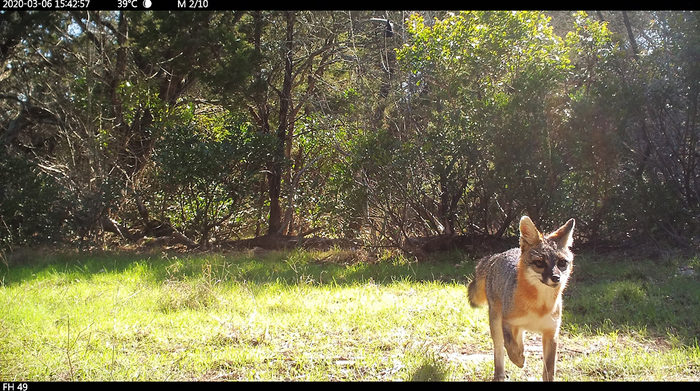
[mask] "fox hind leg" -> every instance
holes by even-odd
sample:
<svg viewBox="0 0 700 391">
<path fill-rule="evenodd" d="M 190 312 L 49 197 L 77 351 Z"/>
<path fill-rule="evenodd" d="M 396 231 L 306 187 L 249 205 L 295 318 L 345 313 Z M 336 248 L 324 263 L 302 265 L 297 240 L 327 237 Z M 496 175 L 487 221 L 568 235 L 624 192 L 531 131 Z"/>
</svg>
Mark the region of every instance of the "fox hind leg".
<svg viewBox="0 0 700 391">
<path fill-rule="evenodd" d="M 501 381 L 505 380 L 505 358 L 504 339 L 501 315 L 499 311 L 497 311 L 491 307 L 489 307 L 489 322 L 492 340 L 493 340 L 494 360 L 494 381 Z"/>
</svg>

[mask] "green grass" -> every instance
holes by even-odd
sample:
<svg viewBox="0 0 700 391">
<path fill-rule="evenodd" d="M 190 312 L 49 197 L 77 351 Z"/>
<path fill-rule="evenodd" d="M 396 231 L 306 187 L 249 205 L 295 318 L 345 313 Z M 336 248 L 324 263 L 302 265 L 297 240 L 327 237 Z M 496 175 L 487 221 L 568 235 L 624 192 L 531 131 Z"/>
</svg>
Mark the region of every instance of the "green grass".
<svg viewBox="0 0 700 391">
<path fill-rule="evenodd" d="M 0 378 L 4 381 L 211 381 L 240 380 L 359 381 L 448 381 L 491 380 L 493 367 L 486 309 L 470 309 L 466 299 L 466 283 L 473 272 L 474 261 L 460 253 L 442 254 L 427 262 L 413 263 L 400 256 L 386 257 L 377 262 L 365 262 L 362 254 L 336 250 L 328 252 L 297 251 L 271 252 L 257 258 L 251 253 L 179 255 L 155 254 L 66 254 L 27 256 L 21 264 L 2 265 L 0 276 Z M 699 270 L 698 258 L 657 261 L 578 256 L 573 280 L 566 294 L 557 379 L 566 380 L 700 380 L 700 300 L 700 278 L 696 275 L 677 275 L 678 267 L 689 265 Z M 521 370 L 508 362 L 506 368 L 511 380 L 540 380 L 542 363 L 538 336 L 528 334 L 526 353 L 529 363 Z"/>
</svg>

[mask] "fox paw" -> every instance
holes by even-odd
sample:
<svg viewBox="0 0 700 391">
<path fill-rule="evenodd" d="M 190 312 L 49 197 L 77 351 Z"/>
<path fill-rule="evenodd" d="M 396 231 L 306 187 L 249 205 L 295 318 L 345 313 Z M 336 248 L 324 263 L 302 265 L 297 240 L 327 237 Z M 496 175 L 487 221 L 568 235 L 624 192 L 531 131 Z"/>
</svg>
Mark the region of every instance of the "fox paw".
<svg viewBox="0 0 700 391">
<path fill-rule="evenodd" d="M 520 368 L 523 368 L 525 364 L 526 358 L 522 350 L 514 353 L 511 353 L 509 350 L 508 353 L 509 359 L 517 366 Z"/>
</svg>

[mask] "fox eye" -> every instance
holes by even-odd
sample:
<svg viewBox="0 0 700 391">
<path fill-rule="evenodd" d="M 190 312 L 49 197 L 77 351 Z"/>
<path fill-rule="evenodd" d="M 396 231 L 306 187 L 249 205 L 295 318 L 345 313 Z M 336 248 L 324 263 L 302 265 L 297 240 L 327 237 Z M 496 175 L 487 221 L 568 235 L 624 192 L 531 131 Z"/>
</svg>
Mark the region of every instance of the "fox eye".
<svg viewBox="0 0 700 391">
<path fill-rule="evenodd" d="M 557 266 L 561 269 L 565 269 L 568 265 L 568 261 L 564 259 L 560 259 L 559 261 L 558 259 Z"/>
<path fill-rule="evenodd" d="M 546 263 L 542 260 L 539 260 L 539 259 L 532 262 L 537 268 L 542 268 L 542 269 L 546 267 Z"/>
</svg>

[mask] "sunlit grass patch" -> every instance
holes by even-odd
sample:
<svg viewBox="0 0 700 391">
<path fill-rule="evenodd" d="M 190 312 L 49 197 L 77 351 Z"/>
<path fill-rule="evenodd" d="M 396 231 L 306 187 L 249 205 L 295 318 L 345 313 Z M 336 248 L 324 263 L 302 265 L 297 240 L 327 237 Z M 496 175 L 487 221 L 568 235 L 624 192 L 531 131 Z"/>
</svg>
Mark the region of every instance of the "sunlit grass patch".
<svg viewBox="0 0 700 391">
<path fill-rule="evenodd" d="M 471 309 L 466 299 L 466 277 L 472 273 L 474 261 L 457 252 L 424 263 L 402 258 L 349 260 L 347 254 L 296 250 L 291 252 L 212 254 L 149 254 L 140 258 L 95 256 L 10 268 L 0 289 L 0 376 L 3 380 L 178 381 L 263 380 L 344 381 L 435 381 L 490 380 L 493 368 L 487 309 Z M 662 274 L 647 261 L 655 285 L 641 274 L 643 263 L 607 265 L 596 279 L 596 260 L 582 257 L 576 271 L 587 271 L 569 287 L 565 298 L 558 378 L 564 380 L 625 380 L 698 379 L 698 348 L 692 333 L 699 306 L 692 296 L 698 289 L 698 280 L 692 276 L 674 276 L 675 265 L 669 264 Z M 542 366 L 540 338 L 532 334 L 527 341 L 528 364 L 521 370 L 508 362 L 506 368 L 511 380 L 540 380 Z"/>
</svg>

